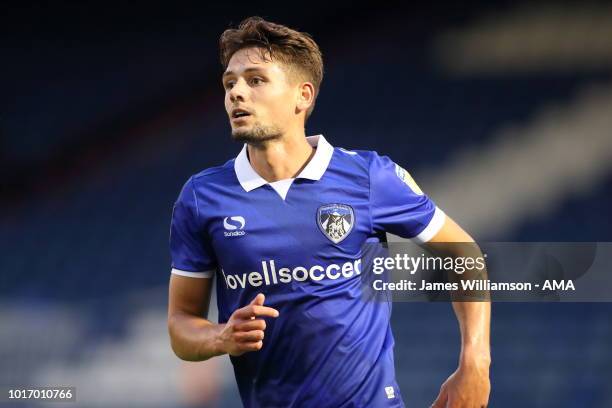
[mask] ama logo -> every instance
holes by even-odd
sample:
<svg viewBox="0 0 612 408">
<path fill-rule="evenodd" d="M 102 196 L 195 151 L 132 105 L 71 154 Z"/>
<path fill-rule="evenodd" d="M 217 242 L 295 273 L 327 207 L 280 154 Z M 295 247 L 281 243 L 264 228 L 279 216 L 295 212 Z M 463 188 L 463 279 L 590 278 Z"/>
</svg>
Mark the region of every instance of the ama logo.
<svg viewBox="0 0 612 408">
<path fill-rule="evenodd" d="M 232 216 L 230 217 L 225 217 L 223 221 L 223 225 L 225 230 L 223 235 L 226 237 L 241 236 L 245 235 L 244 227 L 246 223 L 244 217 L 240 216 Z"/>
</svg>

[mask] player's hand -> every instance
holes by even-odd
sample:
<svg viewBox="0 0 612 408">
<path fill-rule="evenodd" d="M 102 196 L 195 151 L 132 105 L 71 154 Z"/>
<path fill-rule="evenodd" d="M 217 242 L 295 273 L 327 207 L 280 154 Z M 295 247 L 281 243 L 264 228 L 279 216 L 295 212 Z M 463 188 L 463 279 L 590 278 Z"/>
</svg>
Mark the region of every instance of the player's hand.
<svg viewBox="0 0 612 408">
<path fill-rule="evenodd" d="M 247 352 L 260 350 L 263 346 L 264 333 L 266 326 L 265 320 L 256 317 L 278 317 L 279 313 L 276 309 L 262 305 L 266 297 L 260 292 L 251 302 L 250 304 L 233 312 L 228 321 L 220 332 L 219 337 L 224 352 L 233 356 L 238 356 Z"/>
<path fill-rule="evenodd" d="M 489 369 L 488 365 L 475 365 L 470 366 L 460 365 L 458 369 L 447 379 L 441 387 L 439 395 L 430 408 L 487 408 L 490 390 Z"/>
</svg>

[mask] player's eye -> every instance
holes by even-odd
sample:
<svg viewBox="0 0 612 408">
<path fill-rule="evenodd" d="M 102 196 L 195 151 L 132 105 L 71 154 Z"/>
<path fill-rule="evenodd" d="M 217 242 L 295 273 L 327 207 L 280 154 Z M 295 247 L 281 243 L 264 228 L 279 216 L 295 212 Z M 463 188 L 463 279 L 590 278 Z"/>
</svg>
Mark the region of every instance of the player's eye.
<svg viewBox="0 0 612 408">
<path fill-rule="evenodd" d="M 263 83 L 263 79 L 259 77 L 254 77 L 251 79 L 251 83 L 254 85 L 257 85 L 261 83 Z"/>
<path fill-rule="evenodd" d="M 232 88 L 234 84 L 234 81 L 226 81 L 224 85 L 225 89 L 229 89 L 228 90 Z"/>
</svg>

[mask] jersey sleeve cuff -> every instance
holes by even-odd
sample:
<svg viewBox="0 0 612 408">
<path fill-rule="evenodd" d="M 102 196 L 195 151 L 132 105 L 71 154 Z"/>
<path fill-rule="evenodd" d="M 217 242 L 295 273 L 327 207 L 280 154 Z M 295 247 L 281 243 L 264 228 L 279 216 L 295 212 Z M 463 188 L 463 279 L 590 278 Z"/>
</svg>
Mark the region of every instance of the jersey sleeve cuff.
<svg viewBox="0 0 612 408">
<path fill-rule="evenodd" d="M 177 275 L 195 278 L 212 278 L 214 273 L 214 270 L 204 271 L 198 272 L 184 271 L 179 269 L 173 268 L 172 267 L 171 273 Z"/>
<path fill-rule="evenodd" d="M 436 206 L 433 217 L 423 231 L 416 236 L 411 239 L 417 243 L 425 243 L 431 240 L 440 230 L 444 224 L 446 216 L 442 210 Z"/>
</svg>

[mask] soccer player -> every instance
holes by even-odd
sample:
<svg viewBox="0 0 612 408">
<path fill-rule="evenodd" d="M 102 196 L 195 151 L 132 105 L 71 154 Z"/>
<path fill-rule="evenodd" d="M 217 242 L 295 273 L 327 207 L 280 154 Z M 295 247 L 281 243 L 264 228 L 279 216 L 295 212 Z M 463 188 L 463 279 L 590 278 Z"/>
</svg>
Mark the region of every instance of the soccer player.
<svg viewBox="0 0 612 408">
<path fill-rule="evenodd" d="M 220 42 L 225 102 L 233 139 L 245 143 L 237 157 L 218 167 L 209 168 L 188 178 L 173 208 L 170 242 L 172 263 L 169 293 L 168 326 L 173 350 L 180 359 L 198 361 L 225 354 L 229 354 L 242 400 L 246 407 L 403 407 L 404 403 L 395 376 L 389 304 L 361 299 L 362 247 L 367 242 L 382 242 L 386 231 L 426 245 L 432 242 L 473 242 L 472 238 L 426 196 L 406 171 L 389 158 L 370 151 L 351 151 L 333 147 L 323 135 L 305 136 L 305 124 L 314 107 L 323 76 L 323 63 L 319 48 L 309 35 L 253 16 L 223 33 Z M 489 393 L 489 335 L 490 305 L 486 302 L 453 302 L 462 335 L 462 345 L 458 368 L 442 386 L 434 407 L 485 407 Z M 220 323 L 213 323 L 205 318 L 215 275 Z"/>
</svg>

